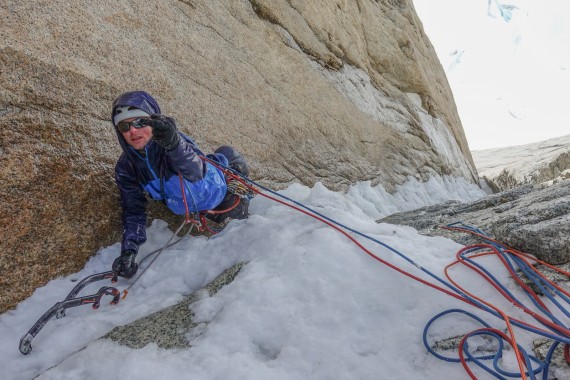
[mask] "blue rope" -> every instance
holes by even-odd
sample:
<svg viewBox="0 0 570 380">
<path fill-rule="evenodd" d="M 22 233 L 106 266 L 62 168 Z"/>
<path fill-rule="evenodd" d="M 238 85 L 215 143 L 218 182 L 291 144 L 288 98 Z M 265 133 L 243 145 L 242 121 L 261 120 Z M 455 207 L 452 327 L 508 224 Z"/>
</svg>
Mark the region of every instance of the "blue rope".
<svg viewBox="0 0 570 380">
<path fill-rule="evenodd" d="M 496 248 L 514 272 L 514 268 L 511 259 L 517 266 L 564 314 L 568 316 L 568 310 L 564 307 L 552 296 L 550 292 L 557 294 L 568 303 L 568 297 L 551 284 L 547 282 L 534 272 L 526 262 L 518 257 L 505 251 L 508 247 L 499 243 L 485 239 L 484 236 L 489 237 L 484 232 L 478 229 L 459 222 L 462 229 L 472 231 L 482 235 L 486 242 Z M 559 332 L 553 328 L 543 323 L 543 325 L 552 330 L 557 335 L 546 334 L 531 328 L 524 328 L 528 331 L 531 331 L 554 340 L 552 345 L 543 361 L 527 354 L 526 351 L 519 347 L 519 349 L 525 359 L 527 368 L 531 368 L 531 361 L 541 364 L 528 375 L 534 380 L 536 374 L 542 371 L 544 380 L 548 379 L 548 372 L 550 363 L 554 352 L 559 343 L 563 343 L 568 344 L 568 336 L 560 336 Z M 552 322 L 562 327 L 568 328 L 550 312 L 543 307 L 529 294 L 527 295 L 539 310 L 539 311 L 550 318 Z M 498 285 L 505 290 L 504 286 L 486 270 L 469 259 L 462 256 L 474 250 L 469 250 L 460 256 L 483 271 Z M 493 374 L 501 379 L 500 374 L 510 377 L 520 377 L 521 374 L 506 372 L 495 365 L 496 359 L 494 359 L 494 368 L 499 373 Z M 492 371 L 478 360 L 474 358 L 473 362 L 490 373 Z M 427 335 L 427 331 L 434 320 L 445 314 L 445 312 L 439 314 L 430 321 L 423 333 Z M 454 223 L 447 226 L 450 227 L 456 227 L 459 223 Z M 427 339 L 424 336 L 424 343 L 428 348 Z M 467 352 L 466 353 L 469 358 L 473 358 L 471 354 Z M 428 350 L 433 353 L 433 349 L 429 346 Z M 506 292 L 512 296 L 510 292 Z"/>
<path fill-rule="evenodd" d="M 511 269 L 515 270 L 514 266 L 510 262 L 510 260 L 514 261 L 519 269 L 543 292 L 545 296 L 549 297 L 553 301 L 555 301 L 554 297 L 550 297 L 552 292 L 563 298 L 566 302 L 570 303 L 570 297 L 560 291 L 554 286 L 535 273 L 533 269 L 520 258 L 505 252 L 506 246 L 500 243 L 485 239 L 485 242 L 495 247 L 505 258 Z M 462 223 L 462 228 L 471 230 L 489 238 L 489 236 L 480 230 Z M 570 313 L 565 309 L 561 307 L 561 311 L 569 314 L 565 314 L 570 317 Z M 448 225 L 450 226 L 458 224 L 456 223 Z"/>
<path fill-rule="evenodd" d="M 512 260 L 523 273 L 539 288 L 541 292 L 555 304 L 558 309 L 570 318 L 570 311 L 560 304 L 551 294 L 554 293 L 561 297 L 565 301 L 570 304 L 570 298 L 568 297 L 551 284 L 545 281 L 526 263 L 518 257 L 510 254 L 504 250 L 508 247 L 504 245 L 490 240 L 485 239 L 488 235 L 479 229 L 460 222 L 448 225 L 448 227 L 454 227 L 460 224 L 463 229 L 472 231 L 482 235 L 485 242 L 496 248 L 505 260 L 513 272 L 516 271 L 511 261 Z M 569 328 L 559 320 L 549 311 L 543 307 L 529 294 L 525 292 L 527 296 L 540 311 L 551 319 L 551 321 L 562 327 Z M 525 305 L 517 299 L 493 276 L 489 272 L 469 258 L 465 257 L 466 251 L 461 257 L 483 271 L 499 286 L 520 304 Z M 550 329 L 551 327 L 544 325 Z M 519 276 L 521 280 L 523 279 Z"/>
<path fill-rule="evenodd" d="M 500 379 L 506 379 L 500 375 L 511 377 L 520 377 L 520 373 L 507 372 L 500 367 L 499 362 L 502 356 L 504 345 L 502 337 L 495 333 L 490 331 L 481 331 L 468 334 L 468 338 L 477 335 L 491 336 L 497 340 L 498 346 L 494 354 L 479 356 L 474 356 L 468 349 L 468 339 L 464 345 L 464 352 L 467 357 L 467 361 L 472 362 L 487 372 Z M 461 362 L 460 358 L 455 358 L 444 356 L 433 349 L 428 342 L 427 336 L 430 328 L 433 323 L 440 318 L 448 314 L 455 313 L 463 314 L 477 321 L 486 328 L 491 328 L 491 326 L 474 314 L 461 309 L 451 309 L 442 312 L 431 318 L 424 328 L 423 335 L 423 340 L 425 348 L 434 356 L 445 361 L 457 363 Z M 533 378 L 537 374 L 544 370 L 545 364 L 535 357 L 527 354 L 522 347 L 518 345 L 519 350 L 523 355 L 527 364 L 528 368 L 532 368 L 531 363 L 534 362 L 540 365 L 536 368 L 534 368 L 531 374 L 526 373 Z M 483 363 L 484 360 L 489 360 L 493 359 L 493 369 Z"/>
<path fill-rule="evenodd" d="M 468 337 L 479 335 L 487 335 L 496 338 L 499 343 L 499 347 L 493 358 L 493 366 L 494 370 L 472 355 L 468 350 L 467 343 L 465 344 L 464 351 L 466 355 L 473 363 L 499 379 L 504 379 L 501 375 L 513 378 L 518 378 L 522 376 L 517 372 L 508 372 L 502 369 L 499 364 L 499 360 L 502 358 L 503 344 L 503 340 L 501 336 L 493 332 L 487 331 L 481 331 L 479 332 L 475 332 L 468 334 Z M 517 344 L 517 347 L 524 357 L 527 368 L 532 368 L 532 362 L 538 363 L 540 365 L 529 372 L 524 373 L 532 379 L 536 379 L 537 374 L 543 371 L 545 364 L 537 358 L 527 353 L 521 346 Z"/>
<path fill-rule="evenodd" d="M 493 275 L 481 265 L 465 255 L 470 251 L 467 251 L 460 254 L 460 257 L 486 274 L 493 282 L 493 283 L 499 287 L 519 304 L 526 308 L 529 308 L 513 294 Z M 515 271 L 515 269 L 511 262 L 511 258 L 514 261 L 518 261 L 518 267 L 526 273 L 529 270 L 522 260 L 516 257 L 510 257 L 502 248 L 494 245 L 512 270 Z M 542 307 L 535 298 L 530 295 L 529 293 L 525 292 L 527 296 L 536 307 L 540 309 L 542 313 L 549 317 L 551 321 L 561 326 L 563 326 L 562 322 L 557 319 L 552 313 Z M 562 307 L 556 300 L 552 300 L 560 307 Z M 550 329 L 552 328 L 545 324 L 541 323 L 544 326 Z"/>
<path fill-rule="evenodd" d="M 253 186 L 304 209 L 317 216 L 343 229 L 373 242 L 389 250 L 448 288 L 472 304 L 502 320 L 504 319 L 499 313 L 465 293 L 442 278 L 436 275 L 396 249 L 381 241 L 341 223 L 291 198 L 278 193 L 252 180 L 227 166 L 215 163 L 244 180 L 248 185 Z M 510 377 L 520 377 L 520 373 L 515 374 L 503 371 L 498 366 L 499 355 L 503 347 L 502 338 L 490 332 L 484 332 L 488 335 L 495 335 L 499 343 L 500 350 L 498 354 L 478 358 L 466 351 L 467 358 L 498 378 L 503 379 L 500 374 Z M 570 344 L 570 337 L 561 335 L 556 330 L 551 334 L 547 332 L 527 326 L 511 319 L 510 323 L 523 329 L 545 337 L 554 340 L 556 345 L 560 343 Z M 427 341 L 427 333 L 434 320 L 451 312 L 458 312 L 470 316 L 485 326 L 489 326 L 479 318 L 472 314 L 460 309 L 454 309 L 439 314 L 430 321 L 424 330 L 424 344 L 430 353 L 443 360 L 452 361 L 454 360 L 438 354 L 430 347 Z M 534 380 L 537 373 L 543 371 L 543 379 L 547 378 L 548 365 L 552 354 L 548 355 L 544 363 L 538 359 L 527 354 L 525 350 L 519 347 L 528 368 L 532 368 L 532 362 L 541 363 L 539 367 L 532 370 L 529 375 Z M 482 235 L 487 236 L 484 232 L 474 227 L 466 225 L 461 222 L 449 224 L 448 228 L 458 225 Z M 494 367 L 496 372 L 483 365 L 481 361 L 493 357 Z M 487 242 L 496 247 L 504 254 L 504 246 L 487 240 Z M 507 289 L 502 284 L 501 289 Z M 554 347 L 550 351 L 554 352 Z"/>
<path fill-rule="evenodd" d="M 555 350 L 559 344 L 561 342 L 554 341 L 547 353 L 544 362 L 545 363 L 543 373 L 543 380 L 547 380 L 548 378 L 548 372 L 551 361 L 553 355 Z"/>
<path fill-rule="evenodd" d="M 423 333 L 423 339 L 424 345 L 429 352 L 434 356 L 442 360 L 450 362 L 459 363 L 461 359 L 454 357 L 456 358 L 451 358 L 440 354 L 432 348 L 429 344 L 427 339 L 428 331 L 432 324 L 438 319 L 448 314 L 454 313 L 458 313 L 466 315 L 477 321 L 487 328 L 491 328 L 492 327 L 483 320 L 474 314 L 466 311 L 462 309 L 449 309 L 438 314 L 429 320 L 427 324 L 425 325 Z M 482 360 L 491 359 L 496 355 L 491 355 L 487 356 L 478 357 Z M 502 339 L 500 342 L 502 348 Z"/>
<path fill-rule="evenodd" d="M 521 270 L 539 289 L 544 295 L 556 305 L 558 309 L 564 313 L 568 317 L 570 317 L 570 312 L 559 303 L 552 294 L 555 294 L 562 298 L 565 302 L 570 303 L 570 298 L 565 294 L 561 292 L 555 287 L 551 283 L 546 282 L 524 263 L 521 259 L 517 257 L 513 257 L 513 260 L 517 262 L 518 265 Z"/>
</svg>

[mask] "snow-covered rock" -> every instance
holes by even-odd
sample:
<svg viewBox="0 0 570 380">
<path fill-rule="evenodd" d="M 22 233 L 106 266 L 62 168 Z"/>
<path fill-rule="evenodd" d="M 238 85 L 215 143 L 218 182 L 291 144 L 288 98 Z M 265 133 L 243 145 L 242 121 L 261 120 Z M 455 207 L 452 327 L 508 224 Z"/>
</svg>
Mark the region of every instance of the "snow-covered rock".
<svg viewBox="0 0 570 380">
<path fill-rule="evenodd" d="M 479 174 L 494 191 L 502 191 L 526 184 L 553 184 L 570 178 L 570 135 L 530 144 L 501 148 L 473 151 L 472 154 Z"/>
<path fill-rule="evenodd" d="M 451 223 L 462 222 L 479 228 L 493 238 L 521 251 L 531 254 L 540 259 L 553 264 L 562 264 L 570 262 L 570 181 L 563 181 L 550 186 L 528 184 L 496 194 L 489 195 L 473 202 L 464 203 L 452 201 L 392 215 L 379 221 L 381 222 L 408 225 L 423 233 L 433 236 L 445 236 L 465 245 L 473 244 L 482 242 L 480 238 L 448 231 L 440 228 Z"/>
</svg>

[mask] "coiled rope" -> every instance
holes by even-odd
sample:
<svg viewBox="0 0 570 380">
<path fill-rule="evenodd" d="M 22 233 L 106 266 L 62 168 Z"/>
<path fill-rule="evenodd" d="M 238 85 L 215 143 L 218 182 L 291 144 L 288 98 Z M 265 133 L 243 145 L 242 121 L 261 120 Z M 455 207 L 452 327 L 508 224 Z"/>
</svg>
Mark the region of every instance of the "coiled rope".
<svg viewBox="0 0 570 380">
<path fill-rule="evenodd" d="M 498 362 L 501 356 L 502 348 L 502 339 L 508 342 L 517 352 L 522 353 L 525 363 L 535 362 L 539 365 L 528 375 L 533 379 L 542 371 L 544 380 L 548 378 L 548 369 L 554 351 L 560 342 L 565 344 L 564 354 L 565 360 L 570 362 L 570 357 L 568 353 L 569 333 L 568 327 L 564 324 L 551 308 L 555 306 L 559 313 L 569 316 L 570 293 L 547 278 L 539 271 L 534 264 L 540 264 L 568 277 L 569 273 L 527 254 L 509 247 L 491 238 L 482 231 L 474 227 L 458 222 L 443 228 L 455 231 L 469 233 L 481 238 L 485 243 L 466 246 L 457 253 L 456 260 L 445 268 L 445 275 L 455 286 L 466 292 L 458 283 L 451 278 L 449 269 L 457 264 L 461 264 L 475 272 L 488 283 L 511 304 L 532 317 L 548 330 L 511 318 L 526 330 L 548 338 L 554 341 L 543 361 L 527 353 L 515 342 L 513 330 L 509 328 L 511 339 L 507 339 L 502 332 L 496 329 L 490 329 L 488 325 L 477 319 L 485 328 L 466 335 L 462 340 L 459 346 L 459 360 L 455 359 L 449 361 L 460 361 L 468 373 L 473 376 L 467 365 L 468 360 L 472 362 L 498 378 L 518 376 L 515 374 L 502 370 Z M 532 310 L 515 296 L 487 269 L 475 261 L 484 256 L 496 256 L 498 260 L 509 273 L 511 278 L 517 283 L 534 306 L 538 312 Z M 477 335 L 486 335 L 497 339 L 501 345 L 493 358 L 493 370 L 482 362 L 490 357 L 476 357 L 470 354 L 466 343 L 469 337 Z M 424 330 L 424 344 L 430 352 L 441 359 L 448 360 L 435 352 L 427 342 L 427 334 L 430 326 L 437 319 L 449 312 L 443 312 L 434 317 L 426 326 Z M 549 308 L 536 292 L 524 282 L 524 275 L 552 302 L 553 306 Z M 463 311 L 459 311 L 465 314 L 475 319 L 473 315 Z M 482 302 L 486 302 L 472 294 L 470 295 Z M 504 318 L 506 324 L 510 326 L 508 318 Z M 469 354 L 466 359 L 463 353 Z M 558 296 L 561 300 L 557 300 L 554 296 Z M 491 307 L 497 309 L 492 305 L 485 303 Z M 515 268 L 519 269 L 518 273 Z"/>
</svg>

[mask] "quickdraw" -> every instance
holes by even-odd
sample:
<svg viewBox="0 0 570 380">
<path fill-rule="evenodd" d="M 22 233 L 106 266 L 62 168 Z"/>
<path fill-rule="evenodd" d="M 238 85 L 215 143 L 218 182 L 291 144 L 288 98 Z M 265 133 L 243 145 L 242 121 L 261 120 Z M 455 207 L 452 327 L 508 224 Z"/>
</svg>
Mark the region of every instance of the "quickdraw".
<svg viewBox="0 0 570 380">
<path fill-rule="evenodd" d="M 19 349 L 22 354 L 27 355 L 32 351 L 32 347 L 31 343 L 34 338 L 54 315 L 58 319 L 65 317 L 65 310 L 70 308 L 88 304 L 92 304 L 92 309 L 98 309 L 103 296 L 108 295 L 114 296 L 109 304 L 114 305 L 118 304 L 121 298 L 121 292 L 114 287 L 105 286 L 101 287 L 97 293 L 81 297 L 77 297 L 80 291 L 93 282 L 109 279 L 115 284 L 118 280 L 118 274 L 113 271 L 108 271 L 91 275 L 79 282 L 70 292 L 64 300 L 55 304 L 39 318 L 24 336 L 20 339 Z M 171 243 L 174 237 L 177 236 L 183 226 L 187 224 L 186 220 L 162 248 L 153 251 L 148 254 L 138 263 L 141 264 L 156 254 L 149 264 L 123 292 L 123 300 L 127 295 L 129 290 L 153 263 L 164 249 L 172 246 L 180 241 L 182 237 Z M 193 225 L 187 233 L 191 232 Z"/>
<path fill-rule="evenodd" d="M 224 171 L 224 175 L 225 175 L 228 192 L 237 195 L 237 197 L 251 200 L 256 194 L 254 190 L 248 185 L 243 182 L 234 175 L 229 175 L 228 171 Z"/>
</svg>

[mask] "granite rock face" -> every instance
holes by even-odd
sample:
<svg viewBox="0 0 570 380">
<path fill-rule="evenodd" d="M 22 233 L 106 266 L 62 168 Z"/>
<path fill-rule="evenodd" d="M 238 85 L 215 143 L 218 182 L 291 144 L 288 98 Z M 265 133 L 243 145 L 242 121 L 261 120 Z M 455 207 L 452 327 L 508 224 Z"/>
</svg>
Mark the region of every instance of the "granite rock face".
<svg viewBox="0 0 570 380">
<path fill-rule="evenodd" d="M 144 89 L 157 98 L 164 113 L 175 117 L 182 131 L 192 136 L 206 153 L 223 144 L 233 144 L 251 163 L 251 177 L 278 189 L 296 181 L 310 186 L 319 180 L 332 189 L 342 189 L 356 181 L 370 180 L 388 189 L 412 176 L 424 180 L 438 174 L 462 176 L 475 183 L 476 173 L 445 74 L 415 12 L 411 0 L 349 1 L 244 0 L 224 1 L 187 0 L 156 2 L 137 0 L 122 2 L 105 0 L 93 2 L 55 0 L 47 2 L 7 1 L 0 4 L 0 162 L 0 252 L 0 312 L 8 309 L 50 279 L 78 270 L 98 249 L 120 240 L 120 212 L 112 172 L 120 151 L 110 120 L 110 106 L 115 97 L 127 90 Z M 152 215 L 163 216 L 163 209 L 156 205 Z"/>
<path fill-rule="evenodd" d="M 127 325 L 116 327 L 103 337 L 132 348 L 142 348 L 151 342 L 164 349 L 183 349 L 189 347 L 192 335 L 198 335 L 205 325 L 196 323 L 193 319 L 192 304 L 204 297 L 210 297 L 214 295 L 223 287 L 232 282 L 247 263 L 241 262 L 229 268 L 223 272 L 215 279 L 204 287 L 186 296 L 184 300 L 177 304 L 145 317 Z"/>
<path fill-rule="evenodd" d="M 447 237 L 465 245 L 481 242 L 481 240 L 469 234 L 454 232 L 439 228 L 452 223 L 460 222 L 477 227 L 493 238 L 509 246 L 532 255 L 551 264 L 562 264 L 570 262 L 570 181 L 566 180 L 551 186 L 527 185 L 485 197 L 472 203 L 461 203 L 453 201 L 408 212 L 390 215 L 378 222 L 408 225 L 427 235 Z"/>
</svg>

